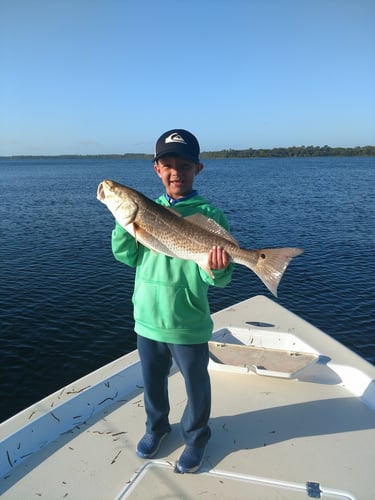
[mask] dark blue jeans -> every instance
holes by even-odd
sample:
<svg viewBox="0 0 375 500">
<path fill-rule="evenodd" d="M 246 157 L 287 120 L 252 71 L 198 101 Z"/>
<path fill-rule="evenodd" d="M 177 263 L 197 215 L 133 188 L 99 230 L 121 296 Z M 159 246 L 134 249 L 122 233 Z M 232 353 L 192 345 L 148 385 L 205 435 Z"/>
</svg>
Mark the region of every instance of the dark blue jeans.
<svg viewBox="0 0 375 500">
<path fill-rule="evenodd" d="M 184 443 L 189 446 L 204 447 L 210 436 L 210 430 L 208 424 L 211 407 L 211 389 L 210 380 L 207 368 L 209 358 L 208 343 L 182 345 L 157 342 L 138 335 L 137 345 L 141 362 L 144 382 L 144 401 L 147 418 L 146 423 L 147 432 L 158 434 L 162 434 L 170 430 L 169 417 L 168 376 L 172 363 L 172 356 L 184 378 L 187 397 L 187 403 L 181 421 L 181 433 Z"/>
</svg>

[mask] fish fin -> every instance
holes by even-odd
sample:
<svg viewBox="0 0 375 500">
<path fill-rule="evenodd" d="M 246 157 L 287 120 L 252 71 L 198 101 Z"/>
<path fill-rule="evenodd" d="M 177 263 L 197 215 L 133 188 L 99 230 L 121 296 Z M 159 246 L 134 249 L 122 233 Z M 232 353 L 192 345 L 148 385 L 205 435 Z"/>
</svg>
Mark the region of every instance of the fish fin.
<svg viewBox="0 0 375 500">
<path fill-rule="evenodd" d="M 207 264 L 208 263 L 196 262 L 197 265 L 206 272 L 206 273 L 210 278 L 214 279 L 215 277 L 211 269 Z"/>
<path fill-rule="evenodd" d="M 214 220 L 203 215 L 204 214 L 197 213 L 186 217 L 184 219 L 195 225 L 200 227 L 206 230 L 215 235 L 225 239 L 231 243 L 239 247 L 237 240 L 224 228 L 218 223 Z"/>
<path fill-rule="evenodd" d="M 180 218 L 183 216 L 173 208 L 171 207 L 162 207 L 169 211 L 175 215 L 176 215 Z"/>
<path fill-rule="evenodd" d="M 254 272 L 255 272 L 269 290 L 277 297 L 277 288 L 282 276 L 288 265 L 291 259 L 303 253 L 303 250 L 299 248 L 276 248 L 272 249 L 265 249 L 257 250 L 258 258 L 255 265 L 244 264 Z"/>
<path fill-rule="evenodd" d="M 135 226 L 132 222 L 131 224 L 128 224 L 123 228 L 136 239 L 136 233 Z"/>
<path fill-rule="evenodd" d="M 166 255 L 170 257 L 178 257 L 178 255 L 174 254 L 167 246 L 163 244 L 160 240 L 138 226 L 134 225 L 135 227 L 136 240 L 154 253 L 161 253 Z"/>
</svg>

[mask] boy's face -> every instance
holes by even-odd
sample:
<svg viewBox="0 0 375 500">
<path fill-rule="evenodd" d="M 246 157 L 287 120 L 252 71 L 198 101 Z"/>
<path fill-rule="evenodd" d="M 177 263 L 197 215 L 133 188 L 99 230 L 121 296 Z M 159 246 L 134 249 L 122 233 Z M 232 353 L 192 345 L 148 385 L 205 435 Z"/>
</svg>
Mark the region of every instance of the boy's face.
<svg viewBox="0 0 375 500">
<path fill-rule="evenodd" d="M 181 198 L 191 193 L 193 189 L 193 182 L 196 175 L 202 170 L 203 166 L 201 163 L 196 164 L 182 157 L 176 156 L 164 156 L 157 161 L 154 165 L 154 168 L 158 176 L 160 177 L 168 195 L 174 199 Z"/>
</svg>

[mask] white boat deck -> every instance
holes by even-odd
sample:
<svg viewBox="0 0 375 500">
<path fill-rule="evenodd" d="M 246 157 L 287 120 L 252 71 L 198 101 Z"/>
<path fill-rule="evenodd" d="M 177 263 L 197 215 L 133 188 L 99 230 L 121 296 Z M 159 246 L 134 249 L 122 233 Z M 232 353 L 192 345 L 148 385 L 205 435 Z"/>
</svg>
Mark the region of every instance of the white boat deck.
<svg viewBox="0 0 375 500">
<path fill-rule="evenodd" d="M 222 347 L 231 337 L 233 332 L 246 344 L 243 349 L 287 351 L 308 354 L 306 366 L 294 374 L 293 368 L 285 373 L 251 362 L 236 367 L 210 362 L 213 403 L 210 423 L 212 435 L 201 471 L 196 474 L 176 474 L 173 466 L 183 449 L 177 426 L 186 403 L 182 376 L 176 371 L 170 377 L 171 420 L 172 430 L 155 459 L 143 460 L 135 455 L 135 445 L 144 432 L 144 414 L 141 378 L 137 353 L 131 353 L 51 396 L 0 425 L 0 494 L 5 499 L 43 498 L 48 499 L 148 499 L 175 498 L 276 499 L 325 498 L 373 500 L 375 496 L 373 475 L 375 460 L 375 368 L 329 337 L 268 299 L 259 296 L 215 314 L 215 343 Z"/>
</svg>

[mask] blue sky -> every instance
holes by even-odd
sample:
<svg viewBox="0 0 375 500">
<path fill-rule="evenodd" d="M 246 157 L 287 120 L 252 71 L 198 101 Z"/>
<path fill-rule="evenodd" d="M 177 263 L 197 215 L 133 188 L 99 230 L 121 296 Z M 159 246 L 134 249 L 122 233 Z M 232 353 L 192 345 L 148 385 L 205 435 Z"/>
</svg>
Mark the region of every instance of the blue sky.
<svg viewBox="0 0 375 500">
<path fill-rule="evenodd" d="M 375 1 L 368 0 L 0 0 L 0 155 L 33 154 L 86 154 L 140 152 L 151 153 L 156 139 L 163 131 L 176 127 L 187 128 L 197 135 L 202 150 L 237 149 L 301 145 L 361 146 L 375 143 Z"/>
</svg>

